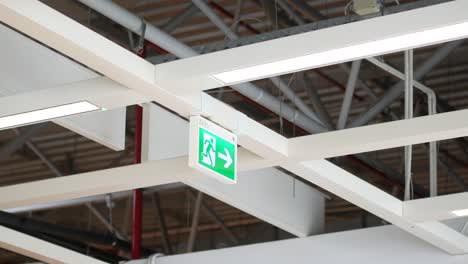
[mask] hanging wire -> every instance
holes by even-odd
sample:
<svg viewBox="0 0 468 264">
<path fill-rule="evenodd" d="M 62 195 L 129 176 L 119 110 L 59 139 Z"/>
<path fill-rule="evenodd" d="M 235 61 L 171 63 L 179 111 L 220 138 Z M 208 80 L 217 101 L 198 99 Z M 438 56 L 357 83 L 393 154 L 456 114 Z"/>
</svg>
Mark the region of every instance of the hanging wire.
<svg viewBox="0 0 468 264">
<path fill-rule="evenodd" d="M 230 27 L 232 29 L 237 25 L 242 22 L 243 22 L 253 21 L 261 23 L 264 22 L 260 19 L 252 17 L 251 18 L 247 17 L 248 18 L 240 18 L 234 21 L 233 22 Z"/>
<path fill-rule="evenodd" d="M 352 8 L 353 4 L 353 0 L 352 0 L 350 1 L 349 1 L 345 7 L 344 14 L 346 16 L 348 16 L 350 12 L 351 9 L 352 11 L 353 7 Z"/>
<path fill-rule="evenodd" d="M 275 0 L 275 6 L 274 4 L 275 10 L 275 30 L 277 31 L 279 29 L 278 18 L 278 4 L 277 0 Z"/>
<path fill-rule="evenodd" d="M 284 126 L 283 121 L 284 123 L 282 109 L 283 108 L 284 98 L 284 93 L 281 92 L 278 87 L 278 89 L 280 98 L 280 110 L 279 114 L 280 130 L 280 134 L 283 135 L 284 133 Z M 279 83 L 279 79 L 278 77 L 278 81 Z"/>
<path fill-rule="evenodd" d="M 112 194 L 110 193 L 106 195 L 105 199 L 107 208 L 108 208 L 108 221 L 111 226 L 113 226 L 113 211 L 114 203 L 112 199 Z M 115 234 L 114 229 L 113 228 L 111 232 L 114 236 Z"/>
<path fill-rule="evenodd" d="M 88 218 L 87 227 L 87 231 L 91 231 L 92 219 L 92 214 L 90 210 L 86 210 L 88 211 Z M 90 256 L 90 247 L 88 243 L 86 246 L 86 255 Z"/>
<path fill-rule="evenodd" d="M 290 88 L 290 86 L 293 80 L 295 80 L 296 74 L 297 73 L 293 73 L 289 80 L 287 84 L 288 85 L 286 86 Z M 294 95 L 292 103 L 294 107 L 295 111 L 297 111 L 296 104 L 297 106 L 296 101 L 297 95 L 295 92 Z"/>
</svg>

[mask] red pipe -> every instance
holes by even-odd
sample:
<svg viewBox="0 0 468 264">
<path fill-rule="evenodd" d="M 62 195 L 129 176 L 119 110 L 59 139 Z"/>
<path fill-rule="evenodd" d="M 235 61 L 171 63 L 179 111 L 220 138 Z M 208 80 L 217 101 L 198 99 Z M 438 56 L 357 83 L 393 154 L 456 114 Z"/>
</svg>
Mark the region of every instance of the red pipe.
<svg viewBox="0 0 468 264">
<path fill-rule="evenodd" d="M 132 229 L 132 246 L 131 251 L 132 259 L 139 259 L 141 256 L 142 225 L 142 193 L 141 189 L 137 189 L 133 191 Z M 134 141 L 135 143 L 135 149 L 134 163 L 137 164 L 141 163 L 142 124 L 142 107 L 137 105 L 135 109 L 135 115 L 136 121 Z"/>
<path fill-rule="evenodd" d="M 168 54 L 169 52 L 162 48 L 156 45 L 151 42 L 145 40 L 145 47 L 148 48 L 148 47 L 151 48 L 160 54 Z M 145 57 L 146 56 L 141 56 L 141 53 L 140 55 L 141 57 Z M 145 53 L 144 51 L 143 53 Z"/>
<path fill-rule="evenodd" d="M 132 231 L 132 242 L 131 255 L 132 259 L 137 259 L 141 258 L 141 251 L 142 229 L 142 193 L 141 189 L 133 190 L 133 198 Z"/>
<path fill-rule="evenodd" d="M 142 193 L 142 189 L 135 189 L 133 192 L 132 222 L 131 253 L 132 259 L 137 259 L 141 258 L 141 252 L 142 230 L 142 214 L 143 208 Z M 136 122 L 135 126 L 134 145 L 134 163 L 137 164 L 141 163 L 142 132 L 142 120 L 143 110 L 141 106 L 137 105 L 135 107 L 135 118 Z M 146 48 L 145 46 L 138 56 L 145 57 L 146 55 Z"/>
</svg>

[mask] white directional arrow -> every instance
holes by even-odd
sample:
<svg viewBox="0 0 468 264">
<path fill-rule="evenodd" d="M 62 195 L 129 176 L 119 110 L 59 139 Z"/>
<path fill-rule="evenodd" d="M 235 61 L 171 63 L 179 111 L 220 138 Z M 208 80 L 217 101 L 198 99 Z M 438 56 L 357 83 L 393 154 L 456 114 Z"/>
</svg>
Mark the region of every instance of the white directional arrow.
<svg viewBox="0 0 468 264">
<path fill-rule="evenodd" d="M 228 168 L 232 163 L 232 158 L 228 150 L 226 149 L 228 148 L 224 148 L 224 150 L 225 154 L 221 153 L 222 152 L 218 153 L 218 157 L 223 160 L 227 162 L 224 164 L 224 168 Z"/>
</svg>

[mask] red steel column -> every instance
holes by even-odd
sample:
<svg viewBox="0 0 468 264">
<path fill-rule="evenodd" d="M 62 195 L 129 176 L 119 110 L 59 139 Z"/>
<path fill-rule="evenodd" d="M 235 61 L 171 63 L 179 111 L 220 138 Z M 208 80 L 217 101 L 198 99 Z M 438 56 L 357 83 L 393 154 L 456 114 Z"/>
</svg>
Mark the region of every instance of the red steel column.
<svg viewBox="0 0 468 264">
<path fill-rule="evenodd" d="M 142 229 L 142 189 L 137 189 L 133 191 L 133 199 L 132 222 L 132 249 L 131 251 L 132 259 L 137 259 L 141 257 L 141 251 Z M 141 163 L 141 149 L 142 127 L 142 107 L 137 105 L 135 111 L 136 117 L 135 140 L 135 164 Z M 136 174 L 135 177 L 139 177 Z"/>
<path fill-rule="evenodd" d="M 137 259 L 141 258 L 141 252 L 142 230 L 142 213 L 143 209 L 142 190 L 140 189 L 135 189 L 133 192 L 132 222 L 131 253 L 132 259 Z M 135 115 L 136 123 L 135 127 L 134 144 L 134 163 L 137 164 L 141 163 L 142 132 L 142 120 L 143 110 L 141 106 L 137 105 L 135 107 Z M 139 54 L 141 57 L 145 57 L 145 48 L 143 48 L 143 51 Z M 139 177 L 136 174 L 135 177 Z"/>
</svg>

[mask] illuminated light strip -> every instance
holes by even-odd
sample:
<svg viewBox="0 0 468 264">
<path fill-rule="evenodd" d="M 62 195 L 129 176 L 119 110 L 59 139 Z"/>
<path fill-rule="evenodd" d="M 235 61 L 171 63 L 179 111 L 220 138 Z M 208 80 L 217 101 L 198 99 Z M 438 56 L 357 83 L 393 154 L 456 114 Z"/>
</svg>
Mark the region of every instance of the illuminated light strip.
<svg viewBox="0 0 468 264">
<path fill-rule="evenodd" d="M 14 127 L 22 125 L 30 124 L 62 117 L 88 112 L 99 110 L 100 108 L 86 101 L 79 102 L 58 106 L 18 114 L 2 117 L 0 117 L 0 129 L 5 129 Z"/>
<path fill-rule="evenodd" d="M 468 216 L 468 209 L 464 209 L 462 210 L 458 210 L 452 211 L 453 214 L 460 217 L 463 216 Z"/>
<path fill-rule="evenodd" d="M 374 41 L 321 52 L 302 56 L 234 70 L 218 73 L 211 76 L 228 85 L 270 77 L 294 72 L 314 68 L 321 67 L 347 61 L 374 56 L 431 45 L 463 38 L 468 36 L 468 22 L 456 24 L 402 35 Z"/>
</svg>

